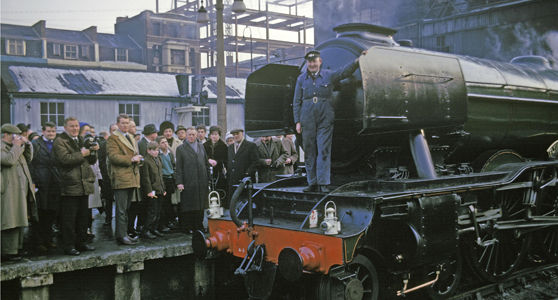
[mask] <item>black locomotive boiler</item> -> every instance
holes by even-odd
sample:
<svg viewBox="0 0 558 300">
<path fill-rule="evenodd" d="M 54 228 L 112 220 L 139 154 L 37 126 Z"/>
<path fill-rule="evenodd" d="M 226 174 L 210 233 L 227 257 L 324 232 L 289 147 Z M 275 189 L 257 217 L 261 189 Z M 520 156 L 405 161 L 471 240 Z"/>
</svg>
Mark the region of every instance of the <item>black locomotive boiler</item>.
<svg viewBox="0 0 558 300">
<path fill-rule="evenodd" d="M 542 57 L 521 57 L 505 63 L 402 46 L 392 39 L 395 30 L 366 24 L 347 24 L 334 28 L 338 36 L 316 47 L 323 59 L 322 68 L 338 69 L 368 49 L 368 55 L 361 57 L 359 70 L 335 88 L 333 102 L 336 114 L 332 156 L 332 184 L 335 190 L 328 194 L 301 192 L 307 183 L 303 174 L 281 177 L 269 184 L 241 183 L 232 201 L 230 215 L 209 220 L 209 236 L 199 232 L 193 236 L 194 251 L 203 256 L 210 250 L 222 260 L 236 262 L 235 273 L 243 276 L 248 293 L 252 299 L 267 299 L 272 295 L 299 292 L 307 299 L 374 299 L 395 297 L 410 293 L 426 292 L 432 299 L 447 299 L 457 290 L 465 262 L 482 281 L 497 282 L 510 278 L 530 250 L 545 260 L 558 262 L 558 192 L 557 188 L 558 154 L 558 72 Z M 251 137 L 281 134 L 294 129 L 292 106 L 295 82 L 306 66 L 266 65 L 248 77 L 246 95 L 246 131 Z"/>
</svg>

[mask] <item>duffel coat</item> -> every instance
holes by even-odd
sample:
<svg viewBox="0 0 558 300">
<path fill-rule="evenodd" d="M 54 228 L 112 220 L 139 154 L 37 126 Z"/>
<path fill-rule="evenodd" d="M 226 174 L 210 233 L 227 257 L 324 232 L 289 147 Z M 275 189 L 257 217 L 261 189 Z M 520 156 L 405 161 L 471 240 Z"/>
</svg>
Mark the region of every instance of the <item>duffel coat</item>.
<svg viewBox="0 0 558 300">
<path fill-rule="evenodd" d="M 162 172 L 162 163 L 159 157 L 154 157 L 148 154 L 148 155 L 145 159 L 144 164 L 140 167 L 141 183 L 142 189 L 145 193 L 142 197 L 147 197 L 147 195 L 153 191 L 155 191 L 155 195 L 162 195 L 165 190 L 165 186 L 163 181 Z"/>
<path fill-rule="evenodd" d="M 94 189 L 95 175 L 90 166 L 96 163 L 97 158 L 95 154 L 84 157 L 81 152 L 84 145 L 83 137 L 78 136 L 78 145 L 65 131 L 54 140 L 52 152 L 53 152 L 61 178 L 61 196 L 81 196 L 93 194 L 95 190 Z"/>
<path fill-rule="evenodd" d="M 42 136 L 41 137 L 31 142 L 33 146 L 34 157 L 29 166 L 30 172 L 36 187 L 39 191 L 36 193 L 37 205 L 39 209 L 48 210 L 58 210 L 60 202 L 60 188 L 61 178 L 54 155 L 54 151 L 49 152 L 46 144 Z"/>
<path fill-rule="evenodd" d="M 140 188 L 140 164 L 131 162 L 132 157 L 139 154 L 136 142 L 132 143 L 117 129 L 107 140 L 107 152 L 110 165 L 110 177 L 113 189 Z"/>
<path fill-rule="evenodd" d="M 23 147 L 19 146 L 14 146 L 2 141 L 1 152 L 1 173 L 2 177 L 1 210 L 1 230 L 5 230 L 20 227 L 24 227 L 28 226 L 28 212 L 34 220 L 38 219 L 34 190 L 32 187 L 32 179 L 28 167 L 27 162 L 32 160 L 33 155 L 33 151 L 31 146 L 27 144 Z M 27 198 L 25 194 L 26 188 L 28 191 Z M 27 180 L 27 185 L 24 184 Z"/>
<path fill-rule="evenodd" d="M 209 208 L 208 200 L 209 186 L 209 169 L 210 165 L 208 161 L 208 157 L 202 144 L 196 141 L 197 149 L 197 154 L 187 141 L 176 149 L 176 185 L 184 184 L 184 190 L 180 193 L 181 199 L 180 205 L 182 212 L 187 211 L 201 210 Z"/>
</svg>

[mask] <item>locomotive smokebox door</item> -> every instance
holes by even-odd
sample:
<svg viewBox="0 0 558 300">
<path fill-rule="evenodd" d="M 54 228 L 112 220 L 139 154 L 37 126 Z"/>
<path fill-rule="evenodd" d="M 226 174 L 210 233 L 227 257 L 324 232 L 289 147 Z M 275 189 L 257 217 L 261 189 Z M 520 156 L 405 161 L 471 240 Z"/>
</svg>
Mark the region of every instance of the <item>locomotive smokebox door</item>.
<svg viewBox="0 0 558 300">
<path fill-rule="evenodd" d="M 398 49 L 379 47 L 372 47 L 365 56 L 360 57 L 360 69 L 362 74 L 364 98 L 363 130 L 360 134 L 395 131 L 402 131 L 455 125 L 461 124 L 467 120 L 467 96 L 465 83 L 459 62 L 456 58 L 448 57 L 438 54 L 407 48 Z"/>
</svg>

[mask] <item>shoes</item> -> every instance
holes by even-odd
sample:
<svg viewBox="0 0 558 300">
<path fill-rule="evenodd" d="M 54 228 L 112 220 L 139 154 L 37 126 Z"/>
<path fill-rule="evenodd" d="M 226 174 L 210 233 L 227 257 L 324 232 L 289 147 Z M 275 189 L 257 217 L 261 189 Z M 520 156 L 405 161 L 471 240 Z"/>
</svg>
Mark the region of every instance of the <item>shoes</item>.
<svg viewBox="0 0 558 300">
<path fill-rule="evenodd" d="M 18 252 L 17 256 L 27 256 L 29 253 L 28 252 L 21 249 L 19 249 Z"/>
<path fill-rule="evenodd" d="M 133 242 L 137 242 L 138 240 L 138 235 L 128 235 L 128 238 Z"/>
<path fill-rule="evenodd" d="M 147 231 L 143 233 L 142 236 L 143 237 L 145 237 L 150 239 L 154 239 L 157 237 L 149 231 Z"/>
<path fill-rule="evenodd" d="M 22 257 L 17 255 L 18 254 L 2 254 L 1 257 L 1 261 L 4 262 L 16 262 L 21 261 Z"/>
<path fill-rule="evenodd" d="M 103 224 L 103 226 L 111 226 L 111 221 L 105 221 Z"/>
<path fill-rule="evenodd" d="M 34 247 L 34 251 L 36 254 L 45 253 L 49 251 L 49 250 L 46 246 L 42 245 L 37 245 Z"/>
<path fill-rule="evenodd" d="M 57 249 L 58 247 L 59 246 L 51 242 L 45 242 L 44 245 L 47 249 Z"/>
<path fill-rule="evenodd" d="M 167 227 L 164 228 L 158 231 L 163 232 L 169 232 L 171 229 Z"/>
<path fill-rule="evenodd" d="M 303 189 L 303 192 L 307 193 L 310 192 L 317 192 L 319 191 L 319 187 L 316 185 L 309 185 L 308 187 Z"/>
<path fill-rule="evenodd" d="M 94 251 L 95 249 L 95 247 L 84 244 L 80 245 L 79 245 L 75 248 L 78 250 L 82 252 L 90 251 Z"/>
<path fill-rule="evenodd" d="M 122 237 L 124 238 L 119 238 L 117 239 L 117 243 L 121 245 L 134 245 L 137 243 L 133 241 L 128 237 Z"/>
<path fill-rule="evenodd" d="M 152 233 L 153 234 L 159 237 L 164 237 L 164 234 L 160 232 L 157 230 L 153 230 Z"/>
<path fill-rule="evenodd" d="M 64 250 L 64 253 L 68 255 L 76 256 L 80 255 L 80 252 L 75 249 L 76 248 L 72 248 L 68 250 Z"/>
<path fill-rule="evenodd" d="M 320 186 L 320 191 L 323 193 L 330 193 L 331 191 L 331 189 L 327 186 L 324 185 Z"/>
</svg>

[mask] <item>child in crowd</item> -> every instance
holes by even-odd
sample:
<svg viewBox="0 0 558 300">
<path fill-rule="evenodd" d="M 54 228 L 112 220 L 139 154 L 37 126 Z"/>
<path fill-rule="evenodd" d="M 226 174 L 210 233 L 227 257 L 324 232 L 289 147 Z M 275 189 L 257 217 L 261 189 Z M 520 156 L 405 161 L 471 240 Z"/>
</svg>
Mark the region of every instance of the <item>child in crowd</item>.
<svg viewBox="0 0 558 300">
<path fill-rule="evenodd" d="M 147 149 L 148 155 L 140 169 L 141 183 L 143 191 L 147 192 L 148 199 L 147 208 L 147 218 L 145 227 L 142 233 L 142 236 L 152 239 L 163 236 L 165 235 L 158 230 L 163 198 L 166 194 L 162 171 L 163 165 L 159 157 L 159 144 L 154 141 L 147 143 Z"/>
</svg>

